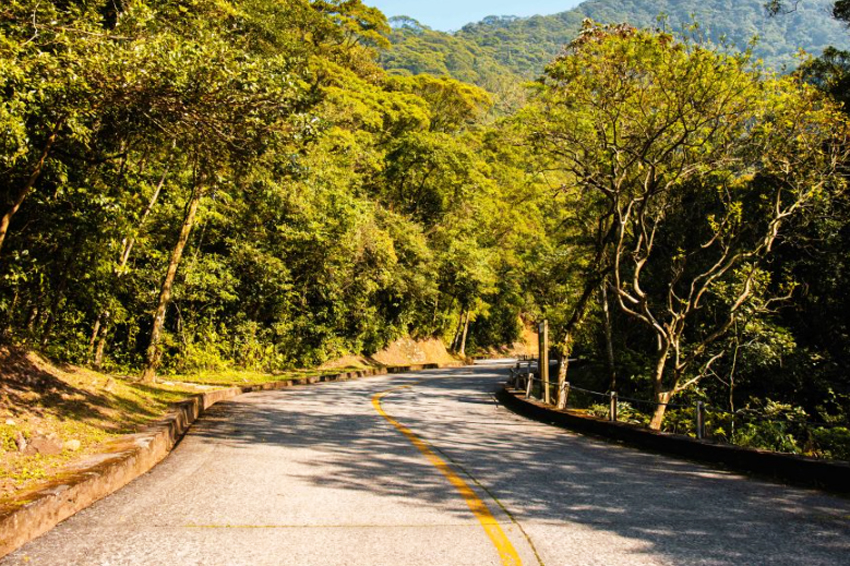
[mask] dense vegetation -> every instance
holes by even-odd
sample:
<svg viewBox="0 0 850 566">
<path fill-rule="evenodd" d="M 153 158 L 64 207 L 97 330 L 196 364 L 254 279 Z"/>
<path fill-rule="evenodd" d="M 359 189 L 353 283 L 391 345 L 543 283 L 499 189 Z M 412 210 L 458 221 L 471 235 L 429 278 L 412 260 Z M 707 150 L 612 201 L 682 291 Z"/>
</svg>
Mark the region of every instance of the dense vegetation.
<svg viewBox="0 0 850 566">
<path fill-rule="evenodd" d="M 791 77 L 772 77 L 750 67 L 746 58 L 720 55 L 695 44 L 676 42 L 669 36 L 636 31 L 629 27 L 606 29 L 590 25 L 564 55 L 548 67 L 536 101 L 525 111 L 539 156 L 550 156 L 545 168 L 565 171 L 575 207 L 584 211 L 568 234 L 584 240 L 583 260 L 563 325 L 562 352 L 570 356 L 576 335 L 587 315 L 591 299 L 604 288 L 616 306 L 616 323 L 607 320 L 611 350 L 638 363 L 627 369 L 633 391 L 650 390 L 658 406 L 650 425 L 661 428 L 667 403 L 714 377 L 728 378 L 747 369 L 738 346 L 741 340 L 764 354 L 770 348 L 779 364 L 793 349 L 793 338 L 774 316 L 776 305 L 793 300 L 799 282 L 791 261 L 773 263 L 774 254 L 802 239 L 794 225 L 813 222 L 844 194 L 845 183 L 840 171 L 846 157 L 847 134 L 840 111 L 814 89 Z M 624 335 L 610 325 L 624 325 Z"/>
<path fill-rule="evenodd" d="M 635 0 L 589 0 L 569 11 L 553 15 L 524 18 L 494 16 L 464 27 L 456 33 L 434 31 L 408 18 L 393 18 L 392 46 L 382 56 L 382 63 L 392 74 L 427 73 L 455 78 L 476 84 L 498 94 L 508 87 L 505 77 L 512 77 L 514 82 L 537 78 L 548 64 L 578 33 L 585 18 L 604 23 L 628 23 L 638 27 L 664 26 L 675 32 L 683 31 L 697 21 L 701 27 L 699 33 L 707 40 L 743 51 L 758 37 L 753 53 L 771 68 L 796 67 L 799 63 L 797 56 L 800 49 L 819 56 L 826 47 L 850 48 L 850 42 L 840 23 L 831 18 L 828 9 L 831 0 L 813 0 L 796 4 L 796 9 L 780 18 L 772 18 L 766 9 L 764 0 L 671 0 L 657 1 Z M 505 94 L 508 105 L 516 100 L 518 94 L 512 88 Z"/>
<path fill-rule="evenodd" d="M 86 2 L 15 0 L 0 9 L 0 189 L 0 313 L 5 341 L 39 349 L 59 359 L 155 378 L 156 372 L 238 367 L 268 371 L 322 362 L 341 354 L 375 352 L 398 336 L 439 337 L 461 354 L 511 343 L 524 325 L 548 318 L 558 355 L 585 360 L 584 370 L 562 362 L 559 378 L 650 400 L 653 409 L 634 412 L 654 428 L 680 428 L 680 415 L 662 403 L 705 400 L 715 407 L 771 418 L 769 427 L 740 427 L 728 435 L 735 442 L 847 458 L 850 432 L 840 425 L 788 430 L 786 423 L 813 420 L 846 423 L 850 409 L 848 303 L 850 216 L 846 187 L 848 140 L 846 110 L 831 99 L 846 96 L 846 53 L 832 50 L 794 75 L 775 75 L 747 53 L 723 53 L 700 39 L 588 22 L 556 58 L 540 52 L 507 72 L 491 46 L 467 42 L 462 34 L 437 34 L 408 21 L 392 32 L 382 14 L 354 0 L 90 0 Z M 421 60 L 420 74 L 386 72 L 392 53 Z M 426 38 L 384 50 L 399 33 Z M 545 20 L 484 22 L 487 30 Z M 531 89 L 513 79 L 543 73 Z"/>
<path fill-rule="evenodd" d="M 374 48 L 383 44 L 386 22 L 380 13 L 357 2 L 157 0 L 119 4 L 104 0 L 71 4 L 18 0 L 0 9 L 0 62 L 3 222 L 0 228 L 0 308 L 7 337 L 43 348 L 57 358 L 128 370 L 145 366 L 147 379 L 158 366 L 188 370 L 234 364 L 268 370 L 323 361 L 346 352 L 371 352 L 402 335 L 463 337 L 467 321 L 486 309 L 509 259 L 500 253 L 525 238 L 526 222 L 506 203 L 535 197 L 524 184 L 500 180 L 516 176 L 492 135 L 475 124 L 491 98 L 477 87 L 430 77 L 390 78 L 375 64 Z M 490 328 L 494 341 L 510 341 L 518 330 L 517 306 L 504 327 Z"/>
</svg>

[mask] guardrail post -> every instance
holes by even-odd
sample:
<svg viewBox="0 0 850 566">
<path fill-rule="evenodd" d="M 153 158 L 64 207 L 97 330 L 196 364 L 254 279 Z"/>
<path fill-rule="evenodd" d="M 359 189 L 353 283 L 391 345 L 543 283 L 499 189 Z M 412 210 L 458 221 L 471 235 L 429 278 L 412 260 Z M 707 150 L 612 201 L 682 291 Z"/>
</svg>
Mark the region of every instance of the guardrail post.
<svg viewBox="0 0 850 566">
<path fill-rule="evenodd" d="M 521 365 L 518 361 L 515 366 L 511 371 L 511 377 L 508 384 L 512 387 L 517 388 L 519 387 L 521 371 Z"/>
<path fill-rule="evenodd" d="M 703 401 L 698 401 L 696 407 L 696 434 L 697 438 L 701 440 L 705 438 L 706 434 L 705 425 L 705 405 Z"/>
<path fill-rule="evenodd" d="M 617 393 L 612 391 L 610 394 L 610 399 L 609 420 L 612 422 L 617 422 L 618 418 L 617 411 L 617 403 L 618 397 Z"/>
<path fill-rule="evenodd" d="M 570 383 L 566 380 L 563 385 L 563 393 L 562 391 L 563 399 L 563 409 L 566 410 L 568 409 L 568 405 L 570 389 Z"/>
<path fill-rule="evenodd" d="M 542 395 L 544 403 L 548 405 L 551 404 L 551 395 L 549 379 L 549 352 L 548 321 L 544 320 L 539 325 L 539 343 L 538 370 L 543 390 Z"/>
<path fill-rule="evenodd" d="M 530 399 L 531 397 L 533 385 L 533 376 L 530 372 L 530 370 L 529 369 L 529 373 L 525 374 L 527 375 L 526 384 L 526 399 Z"/>
</svg>

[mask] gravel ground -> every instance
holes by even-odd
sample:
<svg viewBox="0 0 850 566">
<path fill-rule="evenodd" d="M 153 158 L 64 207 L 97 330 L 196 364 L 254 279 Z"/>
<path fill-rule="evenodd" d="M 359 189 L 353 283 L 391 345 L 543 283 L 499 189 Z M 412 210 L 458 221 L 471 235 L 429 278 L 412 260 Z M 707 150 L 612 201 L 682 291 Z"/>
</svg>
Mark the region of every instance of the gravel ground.
<svg viewBox="0 0 850 566">
<path fill-rule="evenodd" d="M 3 566 L 15 564 L 134 565 L 301 565 L 474 566 L 506 564 L 456 487 L 404 436 L 374 410 L 372 399 L 376 393 L 407 384 L 382 398 L 383 409 L 424 441 L 466 481 L 499 522 L 522 564 L 571 565 L 850 565 L 850 500 L 776 484 L 591 439 L 523 419 L 498 406 L 491 395 L 507 371 L 505 365 L 433 371 L 247 395 L 213 408 L 163 463 L 122 490 L 68 520 L 0 562 Z"/>
</svg>

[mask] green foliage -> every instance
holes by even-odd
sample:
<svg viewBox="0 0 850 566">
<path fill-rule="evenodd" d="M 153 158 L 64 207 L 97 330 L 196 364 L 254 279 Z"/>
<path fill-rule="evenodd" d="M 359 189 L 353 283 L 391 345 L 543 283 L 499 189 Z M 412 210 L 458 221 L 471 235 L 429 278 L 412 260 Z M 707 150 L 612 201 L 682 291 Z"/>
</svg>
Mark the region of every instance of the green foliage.
<svg viewBox="0 0 850 566">
<path fill-rule="evenodd" d="M 757 402 L 752 406 L 747 407 L 741 413 L 745 422 L 736 429 L 732 439 L 737 445 L 789 453 L 802 453 L 801 441 L 795 433 L 796 428 L 807 420 L 808 414 L 801 408 L 767 399 L 763 403 Z"/>
<path fill-rule="evenodd" d="M 33 344 L 60 359 L 97 363 L 131 372 L 144 358 L 158 301 L 167 301 L 160 345 L 166 370 L 197 371 L 237 366 L 264 371 L 305 364 L 317 364 L 344 353 L 373 353 L 397 337 L 449 334 L 462 310 L 487 311 L 486 294 L 494 295 L 495 241 L 487 235 L 499 222 L 502 194 L 492 179 L 482 122 L 492 102 L 484 91 L 467 83 L 424 76 L 389 77 L 377 66 L 375 49 L 385 46 L 388 29 L 383 14 L 356 1 L 257 0 L 177 2 L 153 0 L 122 5 L 101 0 L 66 9 L 58 3 L 19 0 L 0 10 L 0 88 L 0 153 L 5 212 L 12 220 L 8 239 L 0 250 L 0 310 L 8 338 Z M 174 250 L 182 227 L 190 237 L 176 264 Z M 186 225 L 190 202 L 201 200 L 196 221 Z M 173 268 L 177 274 L 166 296 L 161 291 Z"/>
<path fill-rule="evenodd" d="M 850 461 L 850 428 L 844 427 L 836 427 L 828 428 L 820 427 L 814 429 L 812 432 L 814 440 L 818 447 L 818 451 L 823 457 Z"/>
<path fill-rule="evenodd" d="M 645 414 L 639 411 L 635 410 L 631 404 L 627 402 L 617 402 L 617 421 L 632 424 L 646 426 L 649 422 L 649 417 Z M 599 418 L 609 418 L 610 408 L 610 404 L 595 403 L 589 406 L 586 411 L 589 415 Z"/>
<path fill-rule="evenodd" d="M 580 304 L 587 314 L 571 335 L 577 354 L 592 360 L 594 388 L 605 388 L 606 321 L 610 320 L 621 393 L 647 398 L 657 360 L 658 335 L 632 323 L 621 278 L 636 277 L 643 309 L 681 338 L 672 373 L 697 397 L 730 409 L 749 404 L 762 420 L 774 407 L 757 404 L 768 397 L 836 424 L 804 433 L 790 425 L 772 429 L 754 417 L 749 428 L 711 416 L 727 437 L 746 444 L 846 458 L 848 410 L 846 264 L 848 213 L 844 183 L 833 174 L 843 157 L 833 147 L 845 128 L 839 110 L 798 77 L 776 77 L 744 55 L 723 55 L 699 36 L 744 47 L 756 29 L 766 32 L 755 52 L 779 66 L 799 44 L 816 48 L 837 37 L 809 10 L 785 20 L 758 20 L 753 2 L 726 6 L 704 31 L 690 26 L 683 41 L 672 34 L 592 26 L 564 52 L 586 14 L 651 25 L 662 8 L 673 31 L 691 22 L 689 5 L 591 2 L 553 18 L 490 18 L 454 34 L 441 34 L 408 19 L 390 21 L 358 0 L 150 0 L 127 3 L 14 0 L 0 8 L 0 186 L 4 230 L 0 243 L 0 322 L 4 338 L 42 350 L 55 358 L 134 373 L 141 366 L 157 325 L 165 372 L 234 372 L 230 381 L 262 379 L 292 366 L 319 364 L 346 353 L 372 354 L 400 336 L 442 337 L 458 351 L 485 352 L 518 340 L 525 326 L 547 318 L 558 342 Z M 805 64 L 799 76 L 841 98 L 845 55 L 827 50 L 825 58 Z M 666 429 L 692 434 L 693 409 L 672 410 Z M 609 262 L 612 242 L 635 252 L 622 255 L 619 272 Z M 644 424 L 649 416 L 623 403 L 620 417 Z M 701 299 L 688 300 L 688 284 L 708 280 Z M 701 276 L 726 253 L 737 257 L 717 273 Z M 532 90 L 520 84 L 545 70 L 547 76 Z M 612 294 L 606 319 L 599 297 L 603 288 Z M 784 236 L 758 245 L 774 228 Z M 644 225 L 625 209 L 640 207 Z M 796 309 L 777 310 L 784 296 Z M 627 219 L 612 231 L 616 213 Z"/>
<path fill-rule="evenodd" d="M 799 72 L 803 79 L 831 95 L 834 99 L 843 104 L 845 110 L 850 108 L 850 51 L 843 51 L 832 47 L 825 49 L 821 57 L 807 61 L 800 67 Z"/>
</svg>

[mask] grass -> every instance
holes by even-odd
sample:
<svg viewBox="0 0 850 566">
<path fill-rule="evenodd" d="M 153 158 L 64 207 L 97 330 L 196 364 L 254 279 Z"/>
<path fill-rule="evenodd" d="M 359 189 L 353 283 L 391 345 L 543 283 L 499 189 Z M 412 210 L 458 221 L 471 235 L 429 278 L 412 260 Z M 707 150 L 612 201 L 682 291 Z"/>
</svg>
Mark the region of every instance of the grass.
<svg viewBox="0 0 850 566">
<path fill-rule="evenodd" d="M 273 373 L 238 370 L 210 371 L 164 376 L 156 384 L 143 384 L 130 377 L 106 374 L 79 367 L 53 364 L 33 353 L 0 346 L 0 506 L 19 504 L 45 480 L 55 479 L 68 463 L 103 451 L 105 444 L 119 436 L 136 432 L 165 415 L 170 405 L 191 395 L 219 388 L 252 385 L 361 370 L 383 364 L 406 364 L 413 346 L 402 344 L 383 353 L 383 359 L 349 356 L 335 361 L 333 366 Z M 52 437 L 63 443 L 63 451 L 56 455 L 29 454 L 19 451 L 16 441 L 21 435 L 29 442 L 38 437 Z M 450 358 L 444 347 L 425 342 L 420 344 L 435 361 Z M 79 441 L 79 448 L 71 450 L 69 441 Z"/>
<path fill-rule="evenodd" d="M 119 376 L 113 376 L 71 366 L 55 366 L 34 354 L 0 348 L 0 459 L 0 504 L 7 503 L 36 484 L 55 475 L 69 462 L 99 452 L 105 443 L 121 435 L 135 432 L 161 417 L 167 412 L 169 405 L 202 390 L 191 384 L 141 384 Z M 21 436 L 29 442 L 38 437 L 53 437 L 65 445 L 61 453 L 54 455 L 30 454 L 19 451 L 15 440 Z M 74 439 L 81 445 L 75 451 L 66 446 Z"/>
<path fill-rule="evenodd" d="M 191 384 L 206 386 L 231 387 L 235 386 L 258 385 L 272 382 L 292 380 L 301 378 L 328 375 L 333 375 L 349 371 L 355 371 L 364 368 L 352 366 L 332 369 L 313 369 L 293 370 L 277 373 L 266 373 L 241 370 L 231 370 L 211 372 L 206 371 L 190 374 L 174 375 L 163 378 L 166 383 Z"/>
</svg>

